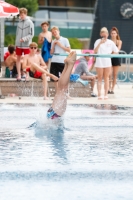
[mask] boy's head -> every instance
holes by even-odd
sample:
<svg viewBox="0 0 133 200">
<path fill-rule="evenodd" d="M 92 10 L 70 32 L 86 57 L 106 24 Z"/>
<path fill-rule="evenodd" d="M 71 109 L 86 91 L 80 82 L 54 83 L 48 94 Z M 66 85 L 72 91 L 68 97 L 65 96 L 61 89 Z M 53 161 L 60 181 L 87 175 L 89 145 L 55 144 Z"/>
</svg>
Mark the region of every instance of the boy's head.
<svg viewBox="0 0 133 200">
<path fill-rule="evenodd" d="M 56 38 L 60 36 L 60 32 L 58 27 L 52 27 L 51 29 L 52 35 Z"/>
<path fill-rule="evenodd" d="M 90 56 L 88 55 L 86 55 L 84 56 L 87 61 L 91 60 L 90 59 Z M 85 52 L 85 54 L 90 54 L 90 52 Z"/>
<path fill-rule="evenodd" d="M 27 14 L 27 9 L 25 8 L 20 8 L 19 11 L 20 19 L 23 20 L 26 18 Z"/>
<path fill-rule="evenodd" d="M 30 51 L 35 50 L 33 51 L 37 51 L 38 47 L 38 44 L 35 42 L 33 42 L 29 45 Z"/>
<path fill-rule="evenodd" d="M 41 25 L 42 29 L 44 32 L 48 31 L 49 25 L 49 23 L 47 22 L 43 22 Z"/>
<path fill-rule="evenodd" d="M 8 48 L 9 53 L 12 54 L 15 52 L 15 46 L 13 45 L 9 45 Z"/>
</svg>

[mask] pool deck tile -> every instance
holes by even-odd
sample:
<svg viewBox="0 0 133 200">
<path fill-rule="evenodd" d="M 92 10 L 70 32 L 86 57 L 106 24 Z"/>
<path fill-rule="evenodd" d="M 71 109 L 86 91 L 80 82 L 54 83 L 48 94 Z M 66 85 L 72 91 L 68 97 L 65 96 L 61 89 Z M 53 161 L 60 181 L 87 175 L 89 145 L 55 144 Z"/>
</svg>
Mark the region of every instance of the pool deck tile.
<svg viewBox="0 0 133 200">
<path fill-rule="evenodd" d="M 115 94 L 109 94 L 108 96 L 108 100 L 98 100 L 98 98 L 97 97 L 83 98 L 73 98 L 72 100 L 68 100 L 68 104 L 107 104 L 118 105 L 122 106 L 133 107 L 133 84 L 131 83 L 127 84 L 121 83 L 120 84 L 116 86 L 115 90 Z M 43 97 L 28 97 L 22 96 L 19 100 L 19 97 L 17 96 L 13 97 L 5 97 L 5 99 L 0 99 L 0 104 L 39 104 L 51 104 L 53 99 L 54 98 L 50 98 L 49 100 L 43 100 Z M 97 94 L 97 90 L 95 85 L 94 92 L 95 93 Z M 103 94 L 103 89 L 102 92 Z"/>
</svg>

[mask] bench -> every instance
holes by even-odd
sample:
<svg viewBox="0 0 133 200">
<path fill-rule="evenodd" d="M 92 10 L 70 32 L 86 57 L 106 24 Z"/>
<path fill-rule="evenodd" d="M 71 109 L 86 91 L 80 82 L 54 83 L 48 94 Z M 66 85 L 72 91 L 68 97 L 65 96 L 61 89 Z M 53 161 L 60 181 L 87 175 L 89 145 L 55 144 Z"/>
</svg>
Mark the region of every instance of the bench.
<svg viewBox="0 0 133 200">
<path fill-rule="evenodd" d="M 7 96 L 10 94 L 15 94 L 18 96 L 39 96 L 37 97 L 43 96 L 43 90 L 42 81 L 38 79 L 34 79 L 30 78 L 29 81 L 25 82 L 23 79 L 21 82 L 16 81 L 16 79 L 14 78 L 0 78 L 0 93 L 1 91 L 2 95 Z M 69 87 L 69 95 L 72 97 L 90 97 L 91 95 L 91 89 L 90 84 L 89 84 L 85 86 L 78 82 L 70 82 Z M 50 81 L 48 81 L 48 96 L 53 97 L 55 96 L 55 90 L 54 83 Z"/>
</svg>

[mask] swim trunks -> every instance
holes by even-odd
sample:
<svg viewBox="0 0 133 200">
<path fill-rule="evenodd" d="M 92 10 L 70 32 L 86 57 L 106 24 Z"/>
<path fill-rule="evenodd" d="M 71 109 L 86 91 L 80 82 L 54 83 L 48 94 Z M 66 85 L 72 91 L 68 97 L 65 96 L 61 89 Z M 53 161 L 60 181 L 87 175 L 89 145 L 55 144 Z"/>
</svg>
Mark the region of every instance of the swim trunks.
<svg viewBox="0 0 133 200">
<path fill-rule="evenodd" d="M 47 111 L 47 118 L 55 119 L 56 118 L 61 117 L 55 113 L 52 107 Z"/>
<path fill-rule="evenodd" d="M 29 76 L 33 78 L 36 78 L 41 79 L 42 73 L 38 71 L 34 71 L 36 72 L 34 73 L 29 69 L 31 68 L 27 68 L 26 71 L 29 72 Z"/>
<path fill-rule="evenodd" d="M 52 61 L 50 69 L 50 73 L 58 77 L 59 78 L 60 77 L 60 73 L 62 73 L 65 65 L 64 63 L 53 63 Z M 51 81 L 54 81 L 52 78 Z"/>
</svg>

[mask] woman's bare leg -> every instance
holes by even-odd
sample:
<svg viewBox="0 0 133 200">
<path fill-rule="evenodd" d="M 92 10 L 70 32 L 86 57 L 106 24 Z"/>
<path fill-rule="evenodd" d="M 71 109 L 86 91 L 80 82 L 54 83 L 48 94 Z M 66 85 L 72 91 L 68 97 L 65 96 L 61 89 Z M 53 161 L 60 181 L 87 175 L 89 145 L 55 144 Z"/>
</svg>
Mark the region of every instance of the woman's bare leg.
<svg viewBox="0 0 133 200">
<path fill-rule="evenodd" d="M 110 92 L 112 88 L 112 84 L 113 80 L 112 79 L 113 67 L 111 67 L 111 72 L 109 76 L 109 90 Z"/>
<path fill-rule="evenodd" d="M 113 69 L 113 79 L 111 91 L 114 91 L 115 86 L 117 81 L 117 77 L 119 69 L 119 66 L 114 66 Z"/>
<path fill-rule="evenodd" d="M 111 71 L 111 67 L 106 67 L 108 68 L 104 68 L 104 74 L 103 72 L 104 80 L 104 96 L 106 97 L 108 93 L 109 87 L 109 76 Z"/>
<path fill-rule="evenodd" d="M 98 95 L 98 99 L 101 99 L 101 90 L 102 84 L 103 72 L 103 68 L 99 68 L 97 67 L 96 69 L 98 77 L 97 78 L 97 85 Z"/>
</svg>

